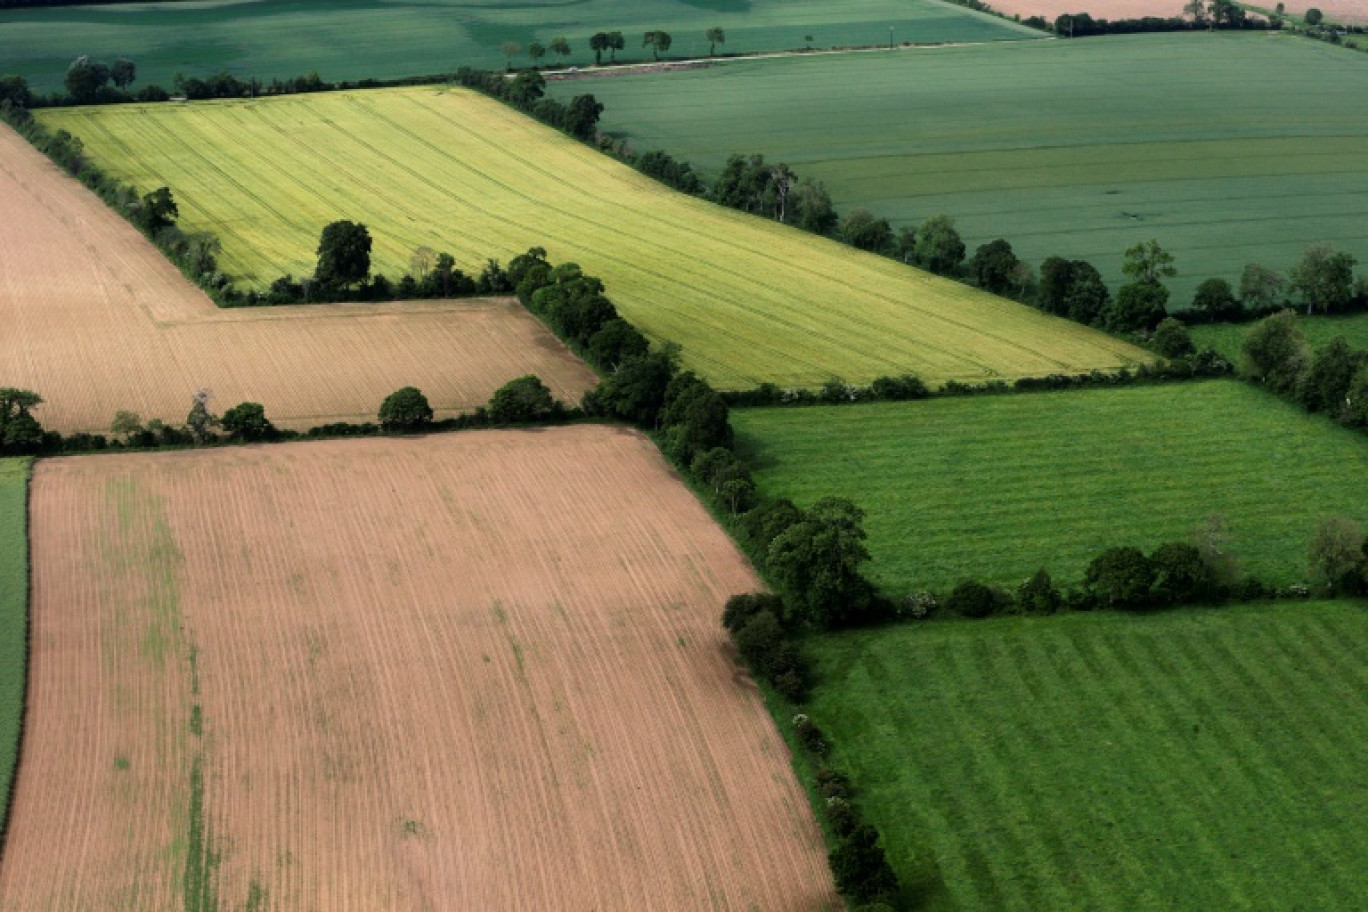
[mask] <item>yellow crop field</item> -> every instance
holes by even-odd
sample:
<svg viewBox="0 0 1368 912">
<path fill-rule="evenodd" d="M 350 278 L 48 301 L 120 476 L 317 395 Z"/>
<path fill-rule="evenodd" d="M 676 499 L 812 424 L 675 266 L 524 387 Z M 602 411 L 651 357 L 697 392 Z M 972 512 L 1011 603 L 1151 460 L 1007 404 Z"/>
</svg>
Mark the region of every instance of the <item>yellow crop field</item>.
<svg viewBox="0 0 1368 912">
<path fill-rule="evenodd" d="M 215 232 L 223 242 L 222 266 L 247 287 L 263 288 L 281 274 L 311 274 L 321 227 L 337 218 L 364 222 L 373 234 L 375 267 L 397 277 L 419 245 L 449 252 L 463 265 L 543 245 L 553 261 L 574 261 L 604 279 L 622 314 L 654 338 L 682 343 L 685 363 L 725 389 L 764 382 L 813 387 L 833 377 L 861 383 L 882 375 L 912 372 L 931 382 L 988 380 L 1112 368 L 1144 360 L 1145 352 L 1094 331 L 873 255 L 674 192 L 491 99 L 465 90 L 427 87 L 248 100 L 51 110 L 39 114 L 48 127 L 70 130 L 105 169 L 146 191 L 166 184 L 179 202 L 183 227 Z"/>
</svg>

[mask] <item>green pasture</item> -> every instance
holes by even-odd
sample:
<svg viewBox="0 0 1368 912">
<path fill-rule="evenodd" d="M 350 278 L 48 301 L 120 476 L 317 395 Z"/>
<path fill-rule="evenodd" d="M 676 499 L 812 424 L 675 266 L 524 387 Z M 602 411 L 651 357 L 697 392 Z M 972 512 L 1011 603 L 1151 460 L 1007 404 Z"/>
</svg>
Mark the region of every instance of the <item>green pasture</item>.
<svg viewBox="0 0 1368 912">
<path fill-rule="evenodd" d="M 1353 314 L 1344 316 L 1301 316 L 1298 322 L 1312 347 L 1318 348 L 1337 336 L 1343 336 L 1352 348 L 1368 350 L 1368 314 Z M 1254 327 L 1254 323 L 1191 326 L 1189 330 L 1194 343 L 1199 347 L 1211 346 L 1235 363 L 1239 363 L 1245 336 Z"/>
<path fill-rule="evenodd" d="M 104 59 L 124 55 L 139 64 L 140 81 L 170 86 L 176 72 L 201 77 L 224 69 L 242 78 L 284 78 L 315 71 L 328 80 L 395 77 L 449 72 L 462 65 L 493 68 L 507 63 L 500 45 L 568 38 L 573 54 L 559 61 L 551 54 L 542 63 L 593 64 L 588 38 L 597 31 L 622 31 L 626 40 L 618 61 L 650 60 L 650 50 L 642 47 L 642 33 L 662 28 L 674 38 L 669 57 L 704 56 L 709 52 L 703 33 L 712 26 L 723 26 L 727 38 L 720 52 L 777 51 L 804 47 L 806 34 L 820 47 L 880 44 L 888 40 L 891 25 L 895 41 L 989 41 L 1038 37 L 1040 33 L 936 0 L 866 0 L 858 4 L 813 0 L 534 0 L 528 3 L 485 0 L 346 0 L 322 4 L 308 0 L 188 0 L 174 3 L 147 3 L 0 11 L 0 72 L 23 74 L 39 92 L 60 89 L 67 65 L 81 53 Z M 514 62 L 523 66 L 532 62 L 523 53 Z"/>
<path fill-rule="evenodd" d="M 970 249 L 1001 236 L 1035 267 L 1050 254 L 1088 260 L 1116 287 L 1124 248 L 1152 236 L 1175 255 L 1180 275 L 1170 282 L 1174 306 L 1186 306 L 1200 281 L 1216 275 L 1234 282 L 1250 260 L 1285 269 L 1313 242 L 1331 241 L 1368 262 L 1368 66 L 1363 55 L 1287 35 L 1197 33 L 1111 37 L 911 50 L 891 53 L 733 62 L 702 70 L 560 83 L 553 90 L 560 96 L 591 90 L 606 106 L 602 127 L 640 151 L 663 148 L 714 175 L 730 153 L 762 153 L 826 184 L 841 212 L 861 205 L 901 226 L 944 212 L 954 217 Z"/>
<path fill-rule="evenodd" d="M 469 91 L 427 87 L 290 96 L 261 100 L 40 110 L 42 122 L 74 132 L 99 164 L 145 191 L 164 185 L 172 188 L 183 228 L 212 231 L 223 243 L 220 266 L 243 285 L 263 289 L 282 274 L 312 275 L 321 228 L 338 218 L 366 223 L 374 239 L 373 267 L 395 279 L 408 269 L 411 255 L 420 245 L 451 253 L 461 269 L 477 273 L 489 257 L 504 259 L 540 245 L 554 262 L 572 261 L 605 281 L 608 294 L 626 317 L 655 339 L 681 343 L 685 362 L 723 388 L 750 387 L 767 380 L 786 386 L 817 386 L 834 376 L 865 383 L 880 375 L 915 372 L 929 382 L 1045 374 L 1138 362 L 1148 355 L 1116 339 L 898 263 L 669 190 L 623 165 L 490 99 Z"/>
<path fill-rule="evenodd" d="M 1368 440 L 1236 380 L 1154 386 L 840 406 L 736 410 L 732 415 L 741 446 L 756 461 L 758 487 L 770 497 L 789 497 L 803 507 L 826 495 L 847 497 L 865 509 L 872 579 L 895 597 L 925 588 L 944 593 L 966 577 L 1012 587 L 1043 566 L 1062 584 L 1080 582 L 1088 562 L 1108 546 L 1134 545 L 1148 550 L 1166 541 L 1185 540 L 1211 513 L 1223 516 L 1228 547 L 1248 573 L 1277 584 L 1305 583 L 1308 543 L 1318 520 L 1336 514 L 1368 522 Z"/>
<path fill-rule="evenodd" d="M 1174 611 L 1139 617 L 1110 612 L 1045 618 L 937 622 L 818 637 L 808 642 L 821 679 L 807 712 L 836 745 L 830 762 L 852 774 L 865 815 L 880 831 L 892 864 L 928 910 L 1159 910 L 1348 909 L 1368 906 L 1368 780 L 1361 774 L 1368 727 L 1368 608 L 1362 602 L 1302 602 Z"/>
<path fill-rule="evenodd" d="M 23 717 L 27 651 L 26 642 L 28 595 L 27 484 L 31 461 L 26 458 L 0 459 L 0 837 L 6 820 L 12 780 L 17 765 L 19 741 Z"/>
</svg>

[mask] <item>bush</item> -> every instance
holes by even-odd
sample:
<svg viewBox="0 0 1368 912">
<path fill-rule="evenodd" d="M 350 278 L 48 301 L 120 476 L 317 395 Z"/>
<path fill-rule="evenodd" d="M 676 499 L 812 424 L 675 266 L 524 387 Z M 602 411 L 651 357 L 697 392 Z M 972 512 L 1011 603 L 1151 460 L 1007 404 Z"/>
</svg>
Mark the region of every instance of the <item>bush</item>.
<svg viewBox="0 0 1368 912">
<path fill-rule="evenodd" d="M 822 731 L 804 714 L 798 714 L 793 719 L 794 731 L 799 741 L 806 750 L 819 757 L 824 757 L 829 751 L 829 746 Z"/>
<path fill-rule="evenodd" d="M 940 606 L 934 593 L 927 591 L 922 591 L 910 594 L 904 598 L 898 607 L 895 617 L 920 620 L 932 615 Z"/>
<path fill-rule="evenodd" d="M 1055 586 L 1049 573 L 1043 567 L 1019 586 L 1016 595 L 1017 606 L 1024 612 L 1042 614 L 1051 614 L 1058 610 L 1063 600 L 1059 591 Z"/>
<path fill-rule="evenodd" d="M 383 402 L 378 413 L 380 424 L 383 429 L 390 432 L 410 432 L 415 431 L 430 423 L 433 417 L 433 412 L 426 397 L 416 388 L 411 386 L 402 388 L 389 395 Z"/>
<path fill-rule="evenodd" d="M 858 903 L 876 903 L 892 898 L 898 891 L 897 878 L 888 863 L 884 851 L 878 844 L 878 833 L 871 826 L 860 824 L 829 856 L 830 865 L 839 893 Z"/>
<path fill-rule="evenodd" d="M 751 617 L 735 634 L 735 643 L 741 655 L 758 674 L 766 675 L 766 671 L 770 666 L 773 655 L 783 641 L 783 631 L 778 619 L 771 610 L 763 610 Z"/>
<path fill-rule="evenodd" d="M 963 617 L 974 618 L 985 618 L 992 614 L 997 606 L 997 596 L 991 588 L 977 581 L 967 580 L 957 585 L 945 603 L 948 610 Z"/>
<path fill-rule="evenodd" d="M 1211 595 L 1214 581 L 1212 571 L 1208 565 L 1201 550 L 1195 545 L 1179 542 L 1162 544 L 1149 558 L 1155 573 L 1153 591 L 1156 601 L 1172 604 L 1179 604 L 1205 599 Z"/>
<path fill-rule="evenodd" d="M 842 772 L 828 767 L 822 767 L 816 772 L 815 779 L 819 793 L 829 801 L 834 798 L 849 799 L 852 795 L 852 789 L 849 776 Z"/>
<path fill-rule="evenodd" d="M 1136 608 L 1143 607 L 1150 603 L 1156 572 L 1152 563 L 1139 549 L 1132 547 L 1115 547 L 1105 551 L 1090 563 L 1085 576 L 1086 584 L 1101 605 L 1122 608 Z"/>
<path fill-rule="evenodd" d="M 833 832 L 840 838 L 847 838 L 857 829 L 861 822 L 859 815 L 846 798 L 837 796 L 833 796 L 826 799 L 826 814 L 827 820 Z"/>
<path fill-rule="evenodd" d="M 733 595 L 725 604 L 722 619 L 723 627 L 735 634 L 759 613 L 769 611 L 779 619 L 783 619 L 785 615 L 782 598 L 776 595 L 760 592 Z"/>
<path fill-rule="evenodd" d="M 1169 360 L 1183 358 L 1195 353 L 1195 348 L 1187 329 L 1182 323 L 1171 317 L 1166 317 L 1161 321 L 1156 329 L 1152 340 L 1155 350 L 1163 357 Z"/>
</svg>

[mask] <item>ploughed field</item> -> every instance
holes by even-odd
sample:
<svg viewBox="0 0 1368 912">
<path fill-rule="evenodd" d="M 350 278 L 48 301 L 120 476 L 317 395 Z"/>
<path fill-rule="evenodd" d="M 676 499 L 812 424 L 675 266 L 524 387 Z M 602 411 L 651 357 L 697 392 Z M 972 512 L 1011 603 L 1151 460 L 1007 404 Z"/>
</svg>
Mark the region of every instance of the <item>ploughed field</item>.
<svg viewBox="0 0 1368 912">
<path fill-rule="evenodd" d="M 33 634 L 29 727 L 0 882 L 0 907 L 14 911 L 61 908 L 500 909 L 826 909 L 837 907 L 820 831 L 790 770 L 787 750 L 749 679 L 736 668 L 717 618 L 727 596 L 759 585 L 743 558 L 641 434 L 614 426 L 577 427 L 44 460 L 33 481 Z"/>
<path fill-rule="evenodd" d="M 1229 550 L 1247 573 L 1282 586 L 1306 581 L 1309 542 L 1318 520 L 1335 515 L 1368 522 L 1368 456 L 1360 436 L 1235 380 L 1200 383 L 841 406 L 737 410 L 732 415 L 741 445 L 757 460 L 756 482 L 764 493 L 808 506 L 822 496 L 845 496 L 866 510 L 871 577 L 892 596 L 924 589 L 945 593 L 966 578 L 1013 587 L 1044 566 L 1061 585 L 1079 583 L 1090 560 L 1108 547 L 1130 545 L 1149 550 L 1167 541 L 1187 541 L 1211 514 L 1221 514 Z"/>
<path fill-rule="evenodd" d="M 1361 602 L 1295 602 L 1166 612 L 1144 618 L 1109 612 L 1042 618 L 939 622 L 820 637 L 809 644 L 821 681 L 807 710 L 835 745 L 831 762 L 852 774 L 866 817 L 879 828 L 894 869 L 923 896 L 925 909 L 1231 909 L 1362 908 L 1368 901 L 1368 784 L 1362 775 L 1363 746 L 1368 735 L 1368 606 Z"/>
<path fill-rule="evenodd" d="M 1350 346 L 1356 349 L 1368 349 L 1368 314 L 1361 313 L 1341 316 L 1302 316 L 1297 322 L 1313 350 L 1323 345 L 1338 336 L 1343 336 Z M 1238 364 L 1242 355 L 1245 338 L 1256 324 L 1251 323 L 1194 325 L 1188 329 L 1195 345 L 1199 347 L 1211 346 L 1234 363 Z"/>
<path fill-rule="evenodd" d="M 321 227 L 338 218 L 364 222 L 374 238 L 373 266 L 394 277 L 404 271 L 419 245 L 453 253 L 459 264 L 509 257 L 535 245 L 546 248 L 553 262 L 574 261 L 603 280 L 623 315 L 653 337 L 683 344 L 683 362 L 722 388 L 749 387 L 764 381 L 814 387 L 835 376 L 862 383 L 881 375 L 915 372 L 928 381 L 977 380 L 1114 367 L 1148 357 L 1135 347 L 977 290 L 765 220 L 676 193 L 550 128 L 474 92 L 425 87 L 232 102 L 48 110 L 39 114 L 45 123 L 78 134 L 98 163 L 143 189 L 171 186 L 186 228 L 212 231 L 223 240 L 222 267 L 247 285 L 263 288 L 281 274 L 311 274 Z"/>
<path fill-rule="evenodd" d="M 1368 69 L 1361 54 L 1288 35 L 1198 33 L 1107 37 L 896 53 L 732 63 L 699 71 L 557 84 L 557 97 L 591 90 L 606 107 L 601 127 L 640 151 L 663 148 L 714 176 L 731 153 L 762 153 L 826 184 L 841 212 L 861 205 L 901 227 L 943 212 L 954 217 L 970 251 L 999 236 L 1034 267 L 1051 254 L 1090 261 L 1115 289 L 1125 247 L 1153 237 L 1175 256 L 1180 275 L 1169 282 L 1175 306 L 1186 306 L 1201 280 L 1218 275 L 1234 283 L 1251 260 L 1282 270 L 1295 262 L 1310 243 L 1330 241 L 1368 261 Z"/>
<path fill-rule="evenodd" d="M 11 458 L 0 460 L 0 836 L 3 836 L 12 779 L 15 770 L 23 716 L 26 660 L 28 545 L 26 530 L 27 487 L 30 464 L 28 459 Z"/>
<path fill-rule="evenodd" d="M 180 425 L 198 388 L 211 389 L 216 412 L 246 400 L 260 402 L 277 425 L 301 429 L 336 421 L 373 421 L 384 396 L 405 385 L 419 386 L 442 417 L 474 409 L 508 379 L 538 373 L 558 397 L 574 403 L 596 381 L 593 374 L 514 300 L 433 301 L 354 305 L 319 305 L 221 310 L 190 283 L 140 233 L 6 127 L 0 126 L 0 195 L 7 203 L 0 225 L 0 317 L 7 330 L 0 338 L 0 384 L 34 389 L 47 400 L 35 413 L 45 426 L 61 431 L 106 431 L 119 409 Z"/>
<path fill-rule="evenodd" d="M 274 0 L 270 4 L 186 0 L 182 2 L 0 11 L 0 47 L 5 47 L 5 71 L 25 75 L 39 92 L 61 90 L 67 65 L 78 55 L 89 54 L 98 59 L 124 55 L 138 63 L 139 84 L 155 82 L 170 90 L 175 73 L 203 77 L 224 69 L 241 78 L 284 79 L 315 71 L 328 80 L 401 77 L 448 72 L 461 65 L 500 69 L 508 62 L 500 46 L 510 40 L 524 48 L 536 39 L 546 46 L 555 36 L 568 38 L 573 53 L 562 59 L 548 53 L 542 64 L 589 65 L 595 60 L 588 39 L 597 31 L 623 31 L 626 45 L 616 56 L 619 61 L 651 61 L 650 49 L 642 46 L 642 33 L 662 28 L 674 38 L 669 56 L 706 56 L 709 49 L 703 33 L 712 26 L 724 27 L 727 41 L 718 52 L 779 51 L 803 47 L 806 34 L 819 46 L 885 44 L 893 25 L 895 40 L 926 42 L 1008 40 L 1038 37 L 1040 33 L 995 18 L 931 0 L 867 0 L 855 5 L 816 0 L 547 0 L 514 3 L 506 0 L 439 0 L 418 4 L 398 4 L 377 0 L 351 0 L 323 5 L 307 0 Z M 513 62 L 524 66 L 532 61 L 520 49 Z"/>
</svg>

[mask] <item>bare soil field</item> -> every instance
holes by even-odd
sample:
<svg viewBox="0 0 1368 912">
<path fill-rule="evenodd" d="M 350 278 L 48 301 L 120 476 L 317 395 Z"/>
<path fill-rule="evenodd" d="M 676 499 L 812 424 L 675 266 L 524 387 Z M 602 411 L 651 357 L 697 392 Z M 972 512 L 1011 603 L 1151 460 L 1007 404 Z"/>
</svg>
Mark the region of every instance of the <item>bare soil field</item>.
<svg viewBox="0 0 1368 912">
<path fill-rule="evenodd" d="M 1287 13 L 1300 17 L 1310 8 L 1320 9 L 1326 18 L 1332 22 L 1350 24 L 1368 24 L 1368 0 L 1301 0 L 1301 2 L 1294 2 L 1286 4 Z M 1267 7 L 1272 8 L 1277 3 L 1269 3 Z"/>
<path fill-rule="evenodd" d="M 593 374 L 515 301 L 506 299 L 220 309 L 189 282 L 137 231 L 7 128 L 0 124 L 0 193 L 5 216 L 0 222 L 0 370 L 0 385 L 32 388 L 47 399 L 37 415 L 45 426 L 62 431 L 105 431 L 119 409 L 180 424 L 197 388 L 211 388 L 217 411 L 247 400 L 260 402 L 277 425 L 302 429 L 327 422 L 372 420 L 383 397 L 405 385 L 419 386 L 442 418 L 483 405 L 498 386 L 518 376 L 535 372 L 561 398 L 574 403 L 595 382 Z"/>
<path fill-rule="evenodd" d="M 838 908 L 819 831 L 790 770 L 787 750 L 755 691 L 735 669 L 717 619 L 724 598 L 758 584 L 746 562 L 642 435 L 618 427 L 577 426 L 538 431 L 481 431 L 413 439 L 361 440 L 43 460 L 32 484 L 33 590 L 30 713 L 6 854 L 0 866 L 0 907 L 10 912 L 56 909 L 512 910 L 813 910 Z"/>
</svg>

